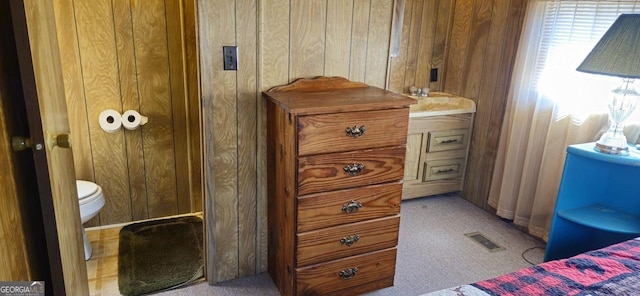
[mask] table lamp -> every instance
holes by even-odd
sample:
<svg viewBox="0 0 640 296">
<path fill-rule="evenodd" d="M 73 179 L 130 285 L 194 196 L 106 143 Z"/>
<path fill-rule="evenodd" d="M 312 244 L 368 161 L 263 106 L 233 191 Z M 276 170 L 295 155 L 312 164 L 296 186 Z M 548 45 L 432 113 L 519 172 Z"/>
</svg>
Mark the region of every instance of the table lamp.
<svg viewBox="0 0 640 296">
<path fill-rule="evenodd" d="M 582 63 L 578 66 L 577 71 L 595 74 L 614 76 L 622 78 L 622 83 L 612 91 L 613 95 L 608 105 L 610 126 L 607 131 L 596 143 L 595 149 L 603 153 L 628 155 L 628 146 L 626 138 L 623 133 L 624 123 L 629 116 L 633 113 L 637 105 L 640 95 L 633 85 L 635 78 L 640 78 L 640 14 L 622 14 L 618 18 L 603 36 Z"/>
</svg>

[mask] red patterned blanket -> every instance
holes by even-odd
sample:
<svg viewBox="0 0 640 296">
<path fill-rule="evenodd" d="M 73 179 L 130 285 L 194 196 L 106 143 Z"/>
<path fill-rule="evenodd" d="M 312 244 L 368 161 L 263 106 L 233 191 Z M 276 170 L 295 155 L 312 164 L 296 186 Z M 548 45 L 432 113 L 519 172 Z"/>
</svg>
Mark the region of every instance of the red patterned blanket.
<svg viewBox="0 0 640 296">
<path fill-rule="evenodd" d="M 531 295 L 586 295 L 640 295 L 640 237 L 604 248 L 588 252 L 566 259 L 547 262 L 523 269 L 491 279 L 471 284 L 434 292 L 426 294 L 430 296 L 461 295 L 467 296 L 508 295 L 520 296 Z"/>
</svg>

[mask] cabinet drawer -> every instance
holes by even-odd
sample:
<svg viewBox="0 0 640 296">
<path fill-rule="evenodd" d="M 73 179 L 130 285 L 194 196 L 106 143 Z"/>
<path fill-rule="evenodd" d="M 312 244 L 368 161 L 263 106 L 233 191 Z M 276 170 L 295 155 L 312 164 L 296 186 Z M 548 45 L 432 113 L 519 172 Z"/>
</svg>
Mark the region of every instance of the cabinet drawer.
<svg viewBox="0 0 640 296">
<path fill-rule="evenodd" d="M 300 196 L 312 193 L 351 188 L 394 181 L 402 179 L 404 172 L 405 146 L 386 148 L 339 153 L 300 157 L 298 161 L 298 195 Z"/>
<path fill-rule="evenodd" d="M 443 179 L 459 177 L 462 176 L 463 171 L 465 162 L 465 158 L 457 158 L 451 159 L 429 161 L 425 162 L 425 166 L 423 178 L 423 181 L 427 181 Z"/>
<path fill-rule="evenodd" d="M 398 234 L 400 219 L 400 215 L 396 216 L 371 220 L 332 227 L 297 234 L 297 247 L 296 252 L 297 262 L 297 266 L 304 266 L 364 253 L 396 246 L 398 241 Z"/>
<path fill-rule="evenodd" d="M 397 248 L 384 250 L 346 258 L 303 268 L 296 269 L 297 295 L 327 295 L 340 290 L 344 290 L 344 295 L 358 294 L 367 290 L 360 288 L 356 290 L 360 293 L 349 293 L 349 288 L 370 284 L 376 288 L 382 288 L 375 282 L 386 281 L 391 287 L 395 271 L 396 256 Z"/>
<path fill-rule="evenodd" d="M 399 214 L 402 191 L 402 184 L 398 182 L 390 184 L 361 187 L 355 189 L 351 189 L 327 192 L 304 196 L 298 198 L 297 207 L 297 232 L 303 232 L 328 227 L 344 224 Z"/>
<path fill-rule="evenodd" d="M 441 151 L 445 150 L 460 149 L 466 148 L 468 139 L 469 129 L 454 129 L 456 130 L 435 131 L 429 132 L 429 136 L 428 143 L 427 152 Z"/>
<path fill-rule="evenodd" d="M 407 133 L 408 121 L 404 119 L 408 116 L 409 108 L 369 111 L 302 116 L 298 120 L 298 155 L 307 155 L 349 151 L 380 147 L 405 145 Z"/>
</svg>

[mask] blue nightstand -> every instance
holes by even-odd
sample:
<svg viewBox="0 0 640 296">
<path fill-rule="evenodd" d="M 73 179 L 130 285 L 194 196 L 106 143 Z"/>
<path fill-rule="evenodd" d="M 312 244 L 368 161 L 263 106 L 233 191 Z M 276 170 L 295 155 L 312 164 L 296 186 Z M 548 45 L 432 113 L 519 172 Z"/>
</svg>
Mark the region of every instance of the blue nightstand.
<svg viewBox="0 0 640 296">
<path fill-rule="evenodd" d="M 629 155 L 624 156 L 604 154 L 594 150 L 594 143 L 573 145 L 568 147 L 562 178 L 557 198 L 545 255 L 545 261 L 570 257 L 586 251 L 596 249 L 632 238 L 640 236 L 640 151 L 631 146 Z"/>
</svg>

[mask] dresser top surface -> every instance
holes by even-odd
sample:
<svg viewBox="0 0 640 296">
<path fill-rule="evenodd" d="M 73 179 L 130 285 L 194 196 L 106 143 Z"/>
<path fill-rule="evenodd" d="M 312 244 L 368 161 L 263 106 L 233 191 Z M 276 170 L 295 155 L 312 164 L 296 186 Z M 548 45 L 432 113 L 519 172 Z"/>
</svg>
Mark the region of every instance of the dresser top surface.
<svg viewBox="0 0 640 296">
<path fill-rule="evenodd" d="M 416 103 L 416 100 L 388 91 L 374 87 L 368 87 L 366 88 L 344 89 L 310 92 L 298 92 L 294 91 L 286 92 L 265 92 L 264 95 L 269 99 L 291 113 L 300 115 L 317 114 L 333 112 L 345 112 L 362 111 L 395 108 L 403 108 Z"/>
</svg>

